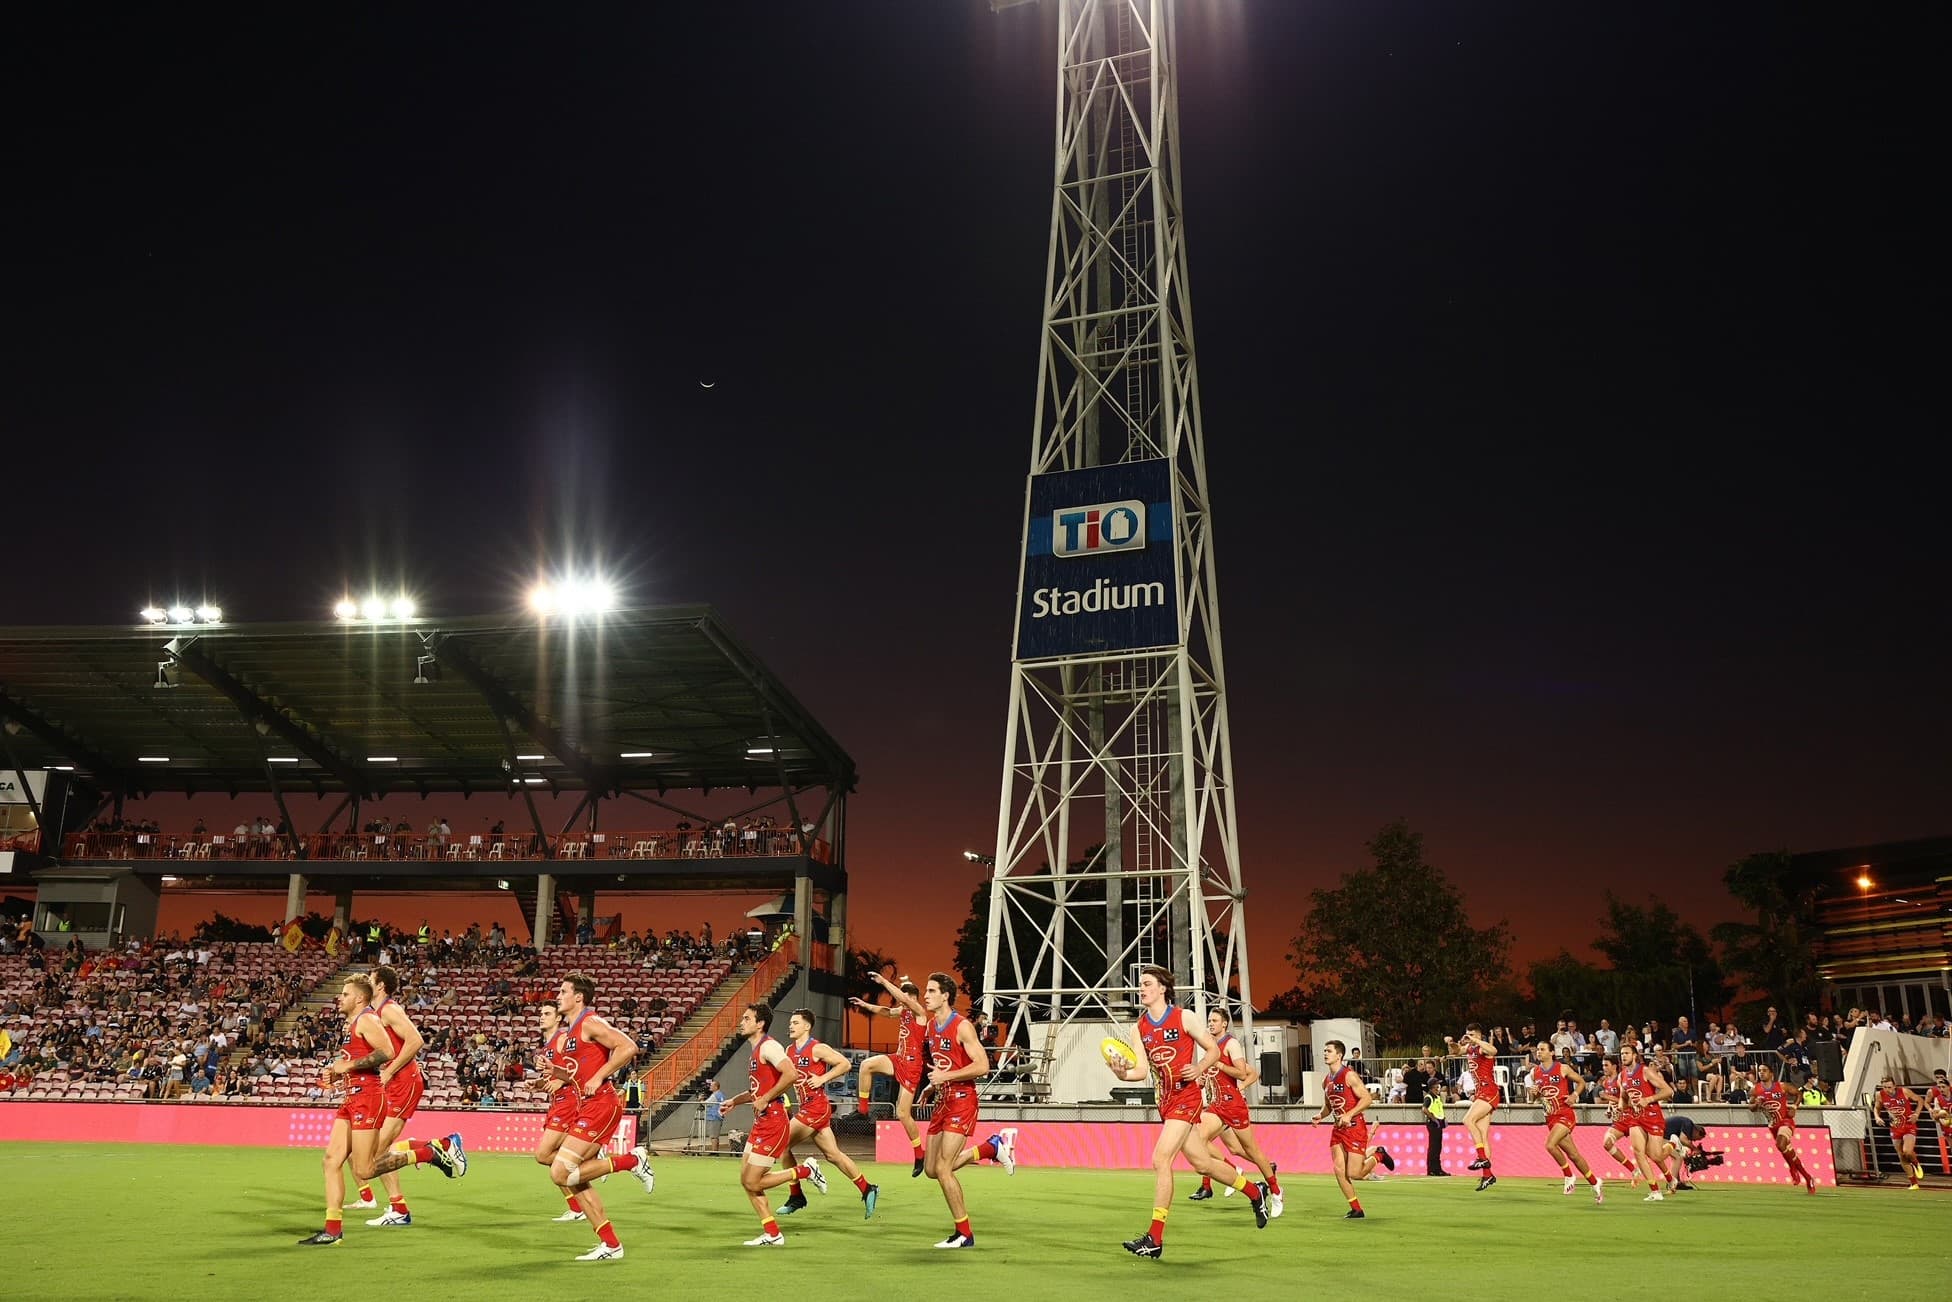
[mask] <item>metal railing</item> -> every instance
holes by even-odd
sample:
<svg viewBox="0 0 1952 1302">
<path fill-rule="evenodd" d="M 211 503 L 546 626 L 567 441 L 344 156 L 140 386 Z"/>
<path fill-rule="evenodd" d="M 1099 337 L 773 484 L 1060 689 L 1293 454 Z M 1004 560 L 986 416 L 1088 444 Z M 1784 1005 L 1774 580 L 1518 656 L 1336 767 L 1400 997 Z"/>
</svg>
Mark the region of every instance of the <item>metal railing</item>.
<svg viewBox="0 0 1952 1302">
<path fill-rule="evenodd" d="M 85 832 L 70 834 L 62 845 L 68 859 L 229 861 L 340 860 L 489 862 L 543 859 L 545 843 L 551 858 L 565 861 L 796 856 L 800 837 L 787 829 L 748 829 L 733 833 L 662 829 L 538 836 L 531 832 L 424 834 L 408 832 L 317 833 L 285 838 L 274 833 Z M 810 856 L 825 862 L 829 851 L 824 840 L 809 841 Z"/>
</svg>

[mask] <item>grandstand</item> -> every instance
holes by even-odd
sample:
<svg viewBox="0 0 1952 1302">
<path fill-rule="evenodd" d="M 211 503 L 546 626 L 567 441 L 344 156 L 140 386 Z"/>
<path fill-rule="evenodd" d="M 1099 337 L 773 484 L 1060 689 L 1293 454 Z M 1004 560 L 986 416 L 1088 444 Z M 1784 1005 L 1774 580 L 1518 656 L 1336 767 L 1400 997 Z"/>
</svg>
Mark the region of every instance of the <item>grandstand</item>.
<svg viewBox="0 0 1952 1302">
<path fill-rule="evenodd" d="M 394 951 L 411 983 L 403 996 L 428 1038 L 431 1101 L 460 1105 L 488 1047 L 500 1073 L 534 1041 L 533 1006 L 573 967 L 597 977 L 602 1011 L 657 1052 L 638 1063 L 655 1098 L 722 1064 L 731 1033 L 722 1008 L 738 995 L 786 996 L 839 1018 L 846 915 L 846 801 L 856 782 L 852 759 L 707 606 L 611 613 L 598 619 L 343 620 L 336 623 L 0 629 L 0 774 L 7 775 L 0 880 L 30 903 L 42 957 L 0 956 L 0 1003 L 15 1004 L 11 1040 L 34 1053 L 30 1085 L 3 1094 L 36 1098 L 210 1097 L 190 1081 L 103 1073 L 98 1048 L 162 1059 L 191 1056 L 217 1023 L 244 1015 L 287 1063 L 282 1076 L 258 1075 L 232 1035 L 219 1074 L 237 1071 L 245 1084 L 231 1102 L 307 1102 L 310 1022 L 336 991 L 355 917 L 385 916 L 385 898 L 404 892 L 505 892 L 519 899 L 529 932 L 493 955 Z M 622 946 L 558 946 L 563 939 L 618 939 L 600 925 L 602 901 L 680 891 L 776 897 L 796 942 L 775 954 L 641 952 Z M 174 958 L 152 943 L 161 899 L 210 891 L 284 893 L 287 920 L 303 914 L 309 891 L 333 894 L 333 948 L 221 943 Z M 490 800 L 493 831 L 449 833 L 444 812 L 457 798 Z M 507 1078 L 496 1102 L 523 1108 L 539 1101 Z M 142 801 L 183 795 L 164 826 Z M 566 822 L 546 824 L 541 796 L 572 805 Z M 271 814 L 245 818 L 229 801 L 244 794 Z"/>
</svg>

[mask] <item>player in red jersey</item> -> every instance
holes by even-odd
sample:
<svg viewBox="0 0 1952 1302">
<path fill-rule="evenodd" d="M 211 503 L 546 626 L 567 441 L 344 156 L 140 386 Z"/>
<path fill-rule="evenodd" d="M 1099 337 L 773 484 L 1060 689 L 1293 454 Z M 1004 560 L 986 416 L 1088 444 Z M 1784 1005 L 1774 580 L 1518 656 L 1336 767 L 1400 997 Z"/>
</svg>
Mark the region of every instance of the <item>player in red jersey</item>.
<svg viewBox="0 0 1952 1302">
<path fill-rule="evenodd" d="M 563 1078 L 566 1071 L 573 1075 L 575 1060 L 564 1047 L 567 1039 L 561 1012 L 556 1003 L 543 1003 L 538 1011 L 543 1044 L 535 1062 L 539 1069 L 537 1087 L 548 1093 L 550 1100 L 534 1155 L 537 1164 L 550 1168 L 580 1109 L 581 1100 L 573 1084 Z M 600 1199 L 592 1186 L 576 1190 L 562 1189 L 568 1210 L 552 1220 L 565 1223 L 593 1220 L 600 1224 L 606 1219 Z"/>
<path fill-rule="evenodd" d="M 786 1048 L 768 1034 L 774 1010 L 766 1003 L 752 1003 L 743 1010 L 739 1027 L 749 1046 L 749 1088 L 727 1102 L 727 1108 L 749 1102 L 755 1115 L 741 1161 L 741 1185 L 762 1223 L 761 1235 L 745 1242 L 745 1247 L 781 1246 L 785 1241 L 765 1194 L 767 1190 L 792 1181 L 812 1177 L 813 1168 L 807 1166 L 777 1170 L 771 1169 L 787 1152 L 791 1135 L 790 1112 L 791 1090 L 800 1077 Z"/>
<path fill-rule="evenodd" d="M 1892 1141 L 1907 1175 L 1909 1190 L 1922 1189 L 1923 1168 L 1916 1155 L 1917 1115 L 1922 1102 L 1911 1090 L 1897 1084 L 1889 1072 L 1881 1078 L 1874 1105 L 1883 1112 L 1889 1124 Z"/>
<path fill-rule="evenodd" d="M 1623 1037 L 1620 1046 L 1621 1069 L 1619 1080 L 1621 1111 L 1611 1127 L 1629 1138 L 1638 1167 L 1645 1173 L 1651 1190 L 1644 1201 L 1659 1202 L 1665 1200 L 1662 1188 L 1662 1164 L 1667 1152 L 1664 1111 L 1660 1105 L 1673 1096 L 1672 1087 L 1641 1058 L 1637 1043 Z"/>
<path fill-rule="evenodd" d="M 377 1137 L 384 1119 L 385 1101 L 379 1070 L 394 1057 L 394 1047 L 380 1019 L 372 1010 L 373 989 L 367 978 L 354 976 L 344 981 L 337 1007 L 346 1017 L 347 1040 L 339 1057 L 324 1069 L 322 1084 L 329 1086 L 335 1076 L 344 1080 L 345 1098 L 335 1117 L 323 1160 L 327 1210 L 323 1229 L 298 1243 L 305 1245 L 330 1245 L 342 1241 L 345 1183 L 342 1167 L 350 1160 L 356 1179 L 370 1180 L 408 1165 L 433 1164 L 449 1177 L 466 1174 L 467 1160 L 458 1135 L 450 1136 L 450 1147 L 423 1146 L 415 1151 L 378 1153 Z"/>
<path fill-rule="evenodd" d="M 1596 1087 L 1597 1098 L 1605 1109 L 1610 1127 L 1603 1133 L 1602 1147 L 1619 1165 L 1630 1173 L 1634 1186 L 1639 1184 L 1641 1177 L 1633 1159 L 1630 1141 L 1624 1153 L 1619 1145 L 1621 1141 L 1629 1139 L 1626 1130 L 1615 1127 L 1612 1123 L 1617 1122 L 1621 1109 L 1619 1062 L 1617 1056 L 1606 1056 L 1603 1061 L 1603 1075 Z"/>
<path fill-rule="evenodd" d="M 1142 967 L 1137 989 L 1143 1010 L 1137 1024 L 1137 1062 L 1129 1064 L 1123 1056 L 1106 1055 L 1107 1068 L 1124 1081 L 1153 1080 L 1162 1126 L 1152 1154 L 1156 1193 L 1148 1232 L 1122 1246 L 1140 1257 L 1159 1258 L 1163 1253 L 1163 1235 L 1172 1192 L 1172 1163 L 1182 1153 L 1195 1171 L 1248 1195 L 1258 1227 L 1264 1229 L 1269 1215 L 1262 1189 L 1212 1154 L 1209 1143 L 1198 1131 L 1205 1104 L 1201 1081 L 1224 1057 L 1203 1024 L 1170 1002 L 1175 988 L 1171 971 L 1155 964 Z"/>
<path fill-rule="evenodd" d="M 1940 1068 L 1934 1071 L 1934 1084 L 1926 1096 L 1925 1107 L 1942 1131 L 1952 1130 L 1952 1082 L 1948 1081 L 1947 1069 Z"/>
<path fill-rule="evenodd" d="M 1217 1007 L 1209 1011 L 1206 1028 L 1223 1055 L 1211 1073 L 1201 1081 L 1206 1105 L 1199 1124 L 1202 1142 L 1212 1151 L 1217 1140 L 1225 1149 L 1215 1155 L 1237 1174 L 1227 1154 L 1239 1155 L 1257 1167 L 1263 1177 L 1261 1182 L 1268 1205 L 1268 1219 L 1278 1218 L 1285 1209 L 1276 1168 L 1261 1149 L 1253 1132 L 1244 1090 L 1260 1080 L 1259 1070 L 1250 1065 L 1242 1043 L 1231 1034 L 1229 1013 Z M 1212 1198 L 1212 1178 L 1203 1175 L 1200 1188 L 1190 1197 L 1196 1200 Z M 1231 1191 L 1231 1178 L 1224 1185 Z"/>
<path fill-rule="evenodd" d="M 1483 1172 L 1476 1189 L 1481 1192 L 1497 1183 L 1489 1151 L 1491 1115 L 1501 1101 L 1500 1091 L 1496 1081 L 1494 1052 L 1491 1045 L 1483 1039 L 1481 1025 L 1472 1022 L 1467 1027 L 1462 1038 L 1454 1043 L 1464 1054 L 1473 1082 L 1473 1092 L 1464 1123 L 1473 1140 L 1477 1156 L 1466 1169 Z"/>
<path fill-rule="evenodd" d="M 894 1006 L 876 1005 L 856 997 L 849 1000 L 856 1008 L 872 1016 L 898 1018 L 897 1037 L 894 1053 L 874 1055 L 861 1064 L 858 1080 L 859 1107 L 864 1116 L 870 1113 L 874 1075 L 893 1075 L 897 1087 L 895 1115 L 910 1140 L 914 1154 L 911 1178 L 919 1177 L 924 1170 L 925 1138 L 912 1113 L 915 1100 L 920 1093 L 924 1069 L 923 1020 L 926 1016 L 917 987 L 907 977 L 895 984 L 877 970 L 868 974 L 894 998 Z"/>
<path fill-rule="evenodd" d="M 638 1052 L 635 1042 L 590 1009 L 596 989 L 591 978 L 577 971 L 562 977 L 556 1003 L 563 1020 L 557 1060 L 548 1067 L 549 1074 L 574 1091 L 579 1103 L 550 1166 L 551 1176 L 566 1200 L 572 1193 L 580 1197 L 595 1180 L 615 1172 L 632 1173 L 650 1194 L 655 1184 L 646 1149 L 640 1144 L 627 1154 L 613 1155 L 605 1149 L 623 1115 L 623 1104 L 610 1078 L 627 1066 Z M 623 1257 L 623 1248 L 609 1220 L 590 1217 L 599 1241 L 593 1249 L 574 1258 L 579 1261 L 615 1260 Z"/>
<path fill-rule="evenodd" d="M 1812 1195 L 1817 1191 L 1814 1178 L 1803 1166 L 1795 1147 L 1797 1098 L 1777 1080 L 1773 1068 L 1766 1064 L 1759 1064 L 1755 1070 L 1756 1082 L 1748 1106 L 1763 1113 L 1768 1123 L 1772 1138 L 1792 1173 L 1792 1184 L 1802 1183 Z"/>
<path fill-rule="evenodd" d="M 1374 1100 L 1359 1076 L 1345 1062 L 1346 1049 L 1342 1041 L 1332 1040 L 1324 1043 L 1323 1058 L 1326 1069 L 1323 1109 L 1310 1120 L 1315 1125 L 1326 1119 L 1333 1119 L 1330 1147 L 1332 1170 L 1349 1207 L 1344 1219 L 1365 1219 L 1365 1213 L 1354 1190 L 1354 1183 L 1368 1178 L 1380 1160 L 1394 1170 L 1394 1162 L 1383 1147 L 1370 1148 L 1368 1122 L 1362 1115 Z"/>
<path fill-rule="evenodd" d="M 954 1224 L 952 1234 L 934 1246 L 945 1250 L 975 1246 L 961 1182 L 956 1172 L 965 1142 L 973 1136 L 978 1118 L 977 1081 L 990 1072 L 989 1056 L 972 1024 L 953 1009 L 957 985 L 946 973 L 930 973 L 923 990 L 925 1050 L 930 1067 L 927 1079 L 937 1098 L 930 1117 L 924 1171 L 940 1185 Z"/>
<path fill-rule="evenodd" d="M 789 1015 L 789 1028 L 792 1038 L 787 1050 L 799 1077 L 794 1089 L 796 1103 L 791 1120 L 789 1146 L 811 1138 L 824 1156 L 854 1182 L 863 1200 L 865 1217 L 872 1218 L 878 1199 L 878 1187 L 869 1183 L 856 1164 L 839 1149 L 832 1128 L 834 1116 L 825 1086 L 845 1074 L 852 1066 L 841 1053 L 813 1038 L 814 1014 L 803 1007 Z M 808 1205 L 797 1177 L 791 1184 L 788 1201 L 780 1210 L 787 1215 Z M 814 1158 L 803 1164 L 813 1185 L 824 1194 L 828 1183 Z"/>
<path fill-rule="evenodd" d="M 399 974 L 390 966 L 381 965 L 373 968 L 369 976 L 375 995 L 373 1011 L 380 1016 L 394 1047 L 394 1058 L 379 1071 L 386 1102 L 385 1117 L 377 1142 L 378 1151 L 388 1151 L 403 1142 L 412 1149 L 425 1143 L 446 1147 L 446 1137 L 425 1141 L 401 1138 L 406 1122 L 414 1116 L 426 1085 L 417 1058 L 425 1044 L 420 1032 L 395 998 L 400 986 Z M 413 1222 L 396 1172 L 390 1172 L 381 1177 L 388 1196 L 388 1210 L 366 1223 L 372 1227 L 407 1227 Z M 371 1185 L 359 1187 L 359 1202 L 348 1204 L 347 1210 L 375 1208 Z"/>
<path fill-rule="evenodd" d="M 1584 1087 L 1584 1081 L 1572 1068 L 1556 1060 L 1549 1040 L 1542 1040 L 1535 1046 L 1531 1078 L 1544 1110 L 1547 1133 L 1545 1144 L 1547 1152 L 1558 1165 L 1564 1180 L 1563 1194 L 1570 1195 L 1577 1185 L 1576 1169 L 1593 1191 L 1596 1203 L 1604 1204 L 1603 1182 L 1591 1169 L 1577 1147 L 1574 1136 L 1577 1120 L 1572 1104 Z"/>
</svg>

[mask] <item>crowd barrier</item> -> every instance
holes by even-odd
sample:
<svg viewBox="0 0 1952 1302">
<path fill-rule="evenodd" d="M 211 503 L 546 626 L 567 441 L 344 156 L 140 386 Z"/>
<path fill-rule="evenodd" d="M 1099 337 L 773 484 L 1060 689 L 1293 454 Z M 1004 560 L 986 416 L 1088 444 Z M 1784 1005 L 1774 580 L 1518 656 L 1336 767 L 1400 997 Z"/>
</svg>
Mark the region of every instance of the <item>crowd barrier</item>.
<svg viewBox="0 0 1952 1302">
<path fill-rule="evenodd" d="M 317 1108 L 287 1109 L 216 1104 L 114 1103 L 10 1103 L 0 1107 L 0 1141 L 135 1143 L 309 1148 L 325 1146 L 334 1120 L 334 1110 Z M 412 1136 L 461 1134 L 468 1150 L 497 1153 L 532 1153 L 541 1135 L 543 1112 L 440 1111 L 421 1109 L 406 1126 Z M 626 1114 L 608 1148 L 615 1153 L 628 1152 L 636 1142 L 636 1118 Z"/>
<path fill-rule="evenodd" d="M 1157 1123 L 1011 1121 L 1019 1132 L 1015 1160 L 1023 1166 L 1147 1169 L 1160 1131 Z M 1766 1126 L 1743 1127 L 1711 1126 L 1708 1146 L 1726 1154 L 1725 1162 L 1689 1176 L 1693 1183 L 1790 1183 L 1787 1168 Z M 1260 1123 L 1252 1129 L 1262 1148 L 1284 1173 L 1330 1174 L 1329 1127 L 1292 1123 Z M 1542 1124 L 1493 1125 L 1492 1152 L 1497 1175 L 1560 1179 L 1558 1167 L 1543 1149 L 1547 1130 Z M 1371 1129 L 1374 1142 L 1388 1148 L 1397 1165 L 1394 1178 L 1427 1176 L 1428 1131 L 1421 1125 L 1385 1124 Z M 1830 1133 L 1824 1126 L 1798 1129 L 1795 1143 L 1801 1160 L 1821 1186 L 1837 1185 Z M 1583 1126 L 1575 1130 L 1575 1142 L 1594 1172 L 1609 1183 L 1629 1177 L 1601 1148 L 1604 1127 Z M 1440 1155 L 1442 1169 L 1456 1176 L 1476 1176 L 1465 1168 L 1476 1157 L 1470 1136 L 1460 1124 L 1445 1128 Z M 877 1122 L 876 1161 L 895 1163 L 910 1161 L 913 1149 L 898 1122 Z M 999 1127 L 982 1122 L 975 1133 L 982 1139 Z"/>
</svg>

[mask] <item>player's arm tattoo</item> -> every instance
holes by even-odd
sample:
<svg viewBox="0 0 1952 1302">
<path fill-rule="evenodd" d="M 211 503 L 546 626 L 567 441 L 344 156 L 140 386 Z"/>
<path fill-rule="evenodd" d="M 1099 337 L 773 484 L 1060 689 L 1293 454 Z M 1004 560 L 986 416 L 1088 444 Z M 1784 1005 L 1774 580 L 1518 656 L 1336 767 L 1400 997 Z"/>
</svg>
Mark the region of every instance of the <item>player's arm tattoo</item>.
<svg viewBox="0 0 1952 1302">
<path fill-rule="evenodd" d="M 364 1071 L 375 1071 L 390 1061 L 392 1056 L 390 1049 L 374 1049 L 365 1056 L 351 1062 L 346 1069 L 348 1073 Z"/>
</svg>

